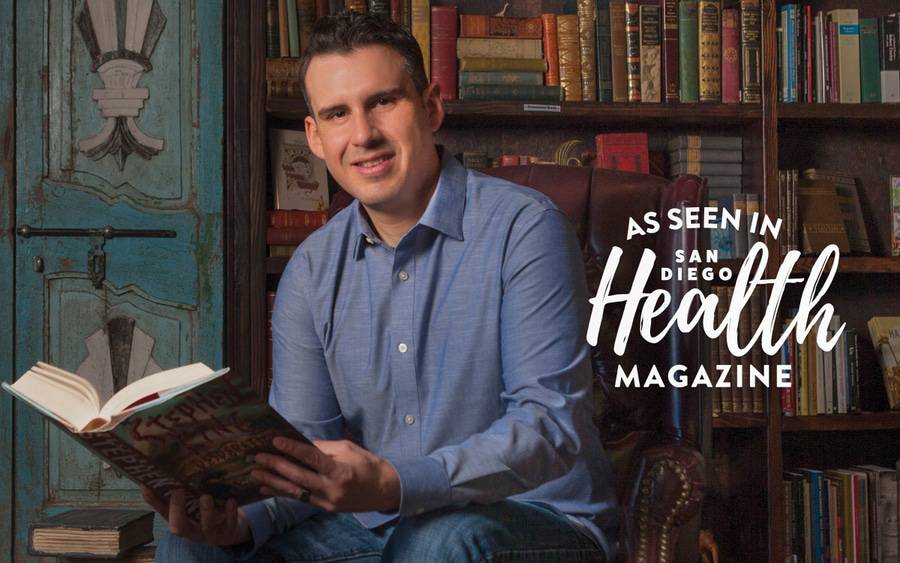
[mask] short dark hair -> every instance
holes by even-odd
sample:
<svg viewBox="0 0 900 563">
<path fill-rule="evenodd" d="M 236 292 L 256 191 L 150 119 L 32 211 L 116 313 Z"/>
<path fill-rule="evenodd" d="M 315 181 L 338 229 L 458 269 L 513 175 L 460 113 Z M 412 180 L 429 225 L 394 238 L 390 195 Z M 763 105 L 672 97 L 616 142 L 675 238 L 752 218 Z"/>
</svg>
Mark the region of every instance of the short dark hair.
<svg viewBox="0 0 900 563">
<path fill-rule="evenodd" d="M 401 26 L 388 18 L 378 15 L 345 11 L 336 15 L 326 16 L 318 19 L 312 31 L 309 44 L 304 51 L 301 60 L 300 78 L 303 95 L 308 107 L 312 110 L 305 83 L 305 78 L 309 64 L 315 56 L 334 53 L 346 54 L 360 48 L 375 45 L 383 45 L 392 49 L 404 58 L 406 68 L 418 93 L 422 94 L 428 86 L 421 49 L 412 35 Z"/>
</svg>

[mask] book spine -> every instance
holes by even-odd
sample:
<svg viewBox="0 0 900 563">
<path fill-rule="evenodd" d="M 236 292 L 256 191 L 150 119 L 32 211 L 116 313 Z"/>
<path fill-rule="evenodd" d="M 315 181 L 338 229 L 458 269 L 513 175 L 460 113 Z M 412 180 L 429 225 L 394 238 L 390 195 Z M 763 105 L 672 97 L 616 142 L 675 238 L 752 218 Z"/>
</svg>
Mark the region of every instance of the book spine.
<svg viewBox="0 0 900 563">
<path fill-rule="evenodd" d="M 367 0 L 344 0 L 344 7 L 346 11 L 350 12 L 350 11 L 359 13 L 363 14 L 367 12 Z"/>
<path fill-rule="evenodd" d="M 275 79 L 267 81 L 267 96 L 274 97 L 302 98 L 302 86 L 300 80 L 288 79 Z"/>
<path fill-rule="evenodd" d="M 300 57 L 300 42 L 299 27 L 297 15 L 297 9 L 296 0 L 286 0 L 286 11 L 288 23 L 289 51 L 289 57 Z"/>
<path fill-rule="evenodd" d="M 580 61 L 578 25 L 577 15 L 557 15 L 558 49 L 560 72 L 560 84 L 565 94 L 565 101 L 583 101 Z"/>
<path fill-rule="evenodd" d="M 459 85 L 466 85 L 494 84 L 498 85 L 544 85 L 544 74 L 539 72 L 518 72 L 464 71 L 459 74 Z"/>
<path fill-rule="evenodd" d="M 377 15 L 387 18 L 391 17 L 390 16 L 390 4 L 389 0 L 368 0 L 367 6 L 368 12 Z"/>
<path fill-rule="evenodd" d="M 510 17 L 462 14 L 460 18 L 460 37 L 496 37 L 542 39 L 542 23 L 540 17 Z"/>
<path fill-rule="evenodd" d="M 596 17 L 596 0 L 577 0 L 577 18 L 580 64 L 580 72 L 582 87 L 582 101 L 597 101 L 597 70 L 596 66 L 597 58 Z"/>
<path fill-rule="evenodd" d="M 811 6 L 808 2 L 803 8 L 804 12 L 804 39 L 805 57 L 804 61 L 806 94 L 805 99 L 807 103 L 814 103 L 814 79 L 813 20 Z"/>
<path fill-rule="evenodd" d="M 664 89 L 664 102 L 679 102 L 679 23 L 678 2 L 674 0 L 663 0 L 663 15 L 662 82 Z"/>
<path fill-rule="evenodd" d="M 266 80 L 276 80 L 283 79 L 300 81 L 300 62 L 298 59 L 286 58 L 273 58 L 266 60 L 265 73 Z"/>
<path fill-rule="evenodd" d="M 402 24 L 402 17 L 401 12 L 402 8 L 403 0 L 390 0 L 390 18 L 394 23 Z"/>
<path fill-rule="evenodd" d="M 557 23 L 556 14 L 552 13 L 541 14 L 541 18 L 543 29 L 543 47 L 544 57 L 547 62 L 547 70 L 544 76 L 544 84 L 551 86 L 560 84 L 560 78 Z"/>
<path fill-rule="evenodd" d="M 724 9 L 722 13 L 722 54 L 721 58 L 722 72 L 722 81 L 721 102 L 726 103 L 740 103 L 740 65 L 739 56 L 740 48 L 739 11 L 735 9 Z"/>
<path fill-rule="evenodd" d="M 539 101 L 561 101 L 561 88 L 557 86 L 531 85 L 505 85 L 483 84 L 481 85 L 469 85 L 460 87 L 460 100 L 516 100 Z"/>
<path fill-rule="evenodd" d="M 741 50 L 742 82 L 741 101 L 745 103 L 761 103 L 761 17 L 759 0 L 741 0 Z"/>
<path fill-rule="evenodd" d="M 280 42 L 278 30 L 279 23 L 278 20 L 278 0 L 267 0 L 266 21 L 267 58 L 275 58 L 280 56 Z"/>
<path fill-rule="evenodd" d="M 881 101 L 879 52 L 877 22 L 876 18 L 860 18 L 859 23 L 860 73 L 861 101 L 865 103 L 877 103 Z"/>
<path fill-rule="evenodd" d="M 733 176 L 737 176 L 741 174 L 742 164 L 736 163 L 717 163 L 695 162 L 680 162 L 672 164 L 672 172 L 679 174 L 690 174 L 700 176 L 714 175 Z"/>
<path fill-rule="evenodd" d="M 329 15 L 329 0 L 315 0 L 315 19 L 317 20 L 328 15 Z"/>
<path fill-rule="evenodd" d="M 726 288 L 721 286 L 715 286 L 714 290 L 717 297 L 716 313 L 720 319 L 724 319 L 727 314 L 728 304 L 728 298 Z M 725 337 L 725 333 L 722 333 L 715 343 L 718 351 L 719 364 L 730 368 L 731 360 Z M 731 393 L 729 389 L 723 389 L 721 395 L 721 408 L 723 413 L 733 413 L 735 412 Z"/>
<path fill-rule="evenodd" d="M 700 102 L 719 102 L 721 95 L 721 55 L 720 6 L 718 0 L 700 0 L 698 4 L 699 32 L 699 96 Z"/>
<path fill-rule="evenodd" d="M 269 245 L 298 245 L 301 243 L 320 226 L 315 224 L 305 227 L 268 227 L 266 231 L 266 243 Z"/>
<path fill-rule="evenodd" d="M 612 63 L 612 89 L 613 102 L 628 102 L 627 66 L 626 59 L 625 4 L 624 0 L 610 0 L 609 4 L 610 18 L 610 36 Z"/>
<path fill-rule="evenodd" d="M 430 66 L 431 58 L 430 47 L 431 43 L 430 34 L 430 4 L 429 0 L 411 0 L 411 18 L 412 34 L 421 49 L 425 67 L 426 77 L 430 83 L 431 77 L 431 71 Z"/>
<path fill-rule="evenodd" d="M 880 67 L 881 102 L 886 103 L 900 103 L 900 52 L 898 48 L 900 42 L 900 13 L 882 16 L 878 18 L 879 32 L 879 43 L 881 48 Z"/>
<path fill-rule="evenodd" d="M 299 31 L 299 53 L 301 56 L 309 44 L 313 28 L 315 24 L 317 11 L 316 0 L 297 0 L 298 23 Z"/>
<path fill-rule="evenodd" d="M 288 24 L 287 0 L 278 0 L 278 14 L 279 36 L 279 53 L 281 57 L 290 57 L 290 46 Z"/>
<path fill-rule="evenodd" d="M 684 149 L 711 149 L 736 151 L 741 152 L 743 145 L 743 141 L 741 137 L 737 136 L 720 136 L 698 135 L 681 135 L 671 138 L 667 145 L 668 151 L 672 151 Z"/>
<path fill-rule="evenodd" d="M 485 57 L 531 59 L 538 59 L 543 57 L 541 40 L 527 39 L 468 38 L 457 38 L 454 34 L 452 38 L 456 46 L 456 56 L 460 58 L 472 58 Z M 455 6 L 446 7 L 432 7 L 432 17 L 434 17 L 436 8 L 440 8 L 439 12 L 448 12 L 452 10 L 455 14 Z M 432 35 L 434 35 L 436 22 L 432 21 Z M 453 26 L 454 32 L 456 28 L 455 22 Z"/>
<path fill-rule="evenodd" d="M 625 4 L 625 35 L 628 102 L 641 102 L 640 44 L 640 3 L 628 1 Z"/>
<path fill-rule="evenodd" d="M 859 41 L 859 33 L 858 10 L 854 9 L 841 9 L 833 11 L 838 28 L 838 58 L 840 98 L 840 103 L 858 103 L 862 100 L 860 94 Z"/>
<path fill-rule="evenodd" d="M 833 86 L 833 78 L 834 58 L 832 24 L 830 16 L 822 16 L 822 20 L 823 26 L 822 30 L 823 38 L 823 59 L 824 91 L 825 95 L 824 100 L 825 103 L 830 103 L 834 101 Z"/>
<path fill-rule="evenodd" d="M 431 62 L 432 82 L 439 84 L 441 100 L 455 100 L 457 96 L 457 47 L 457 8 L 453 5 L 448 6 L 432 6 L 431 11 Z"/>
<path fill-rule="evenodd" d="M 670 160 L 673 164 L 681 162 L 702 163 L 739 163 L 743 161 L 741 149 L 712 149 L 704 148 L 702 149 L 677 149 L 669 152 L 669 156 Z"/>
<path fill-rule="evenodd" d="M 797 12 L 796 43 L 796 54 L 795 58 L 797 67 L 797 84 L 798 102 L 806 102 L 806 53 L 805 49 L 806 31 L 806 15 L 805 6 L 797 5 Z"/>
<path fill-rule="evenodd" d="M 598 87 L 598 100 L 602 102 L 608 102 L 613 100 L 612 63 L 611 29 L 610 16 L 610 0 L 596 0 L 596 14 L 597 58 L 596 63 Z"/>
<path fill-rule="evenodd" d="M 829 39 L 830 43 L 829 47 L 830 67 L 831 93 L 830 101 L 834 103 L 841 103 L 840 74 L 840 68 L 841 60 L 839 56 L 838 27 L 838 23 L 829 16 Z"/>
<path fill-rule="evenodd" d="M 268 210 L 268 226 L 278 228 L 311 228 L 313 229 L 325 224 L 327 220 L 327 213 L 323 211 L 285 210 Z"/>
<path fill-rule="evenodd" d="M 491 58 L 461 58 L 459 61 L 459 71 L 493 71 L 516 72 L 539 72 L 544 73 L 547 68 L 545 59 L 513 59 Z M 578 84 L 580 89 L 580 80 Z"/>
<path fill-rule="evenodd" d="M 640 63 L 641 79 L 641 101 L 646 103 L 650 102 L 657 103 L 661 101 L 661 66 L 660 25 L 660 6 L 652 4 L 641 4 L 639 9 L 640 21 L 640 51 L 641 59 Z"/>
<path fill-rule="evenodd" d="M 679 96 L 681 103 L 699 102 L 699 86 L 698 69 L 699 59 L 698 42 L 699 38 L 697 0 L 683 0 L 678 4 L 679 16 Z"/>
</svg>

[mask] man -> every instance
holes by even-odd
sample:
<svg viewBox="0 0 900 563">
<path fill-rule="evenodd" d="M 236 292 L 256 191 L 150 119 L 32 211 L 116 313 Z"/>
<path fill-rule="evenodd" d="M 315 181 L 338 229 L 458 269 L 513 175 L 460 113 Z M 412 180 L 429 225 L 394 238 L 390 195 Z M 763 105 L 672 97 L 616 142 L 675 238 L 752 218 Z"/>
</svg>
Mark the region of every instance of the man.
<svg viewBox="0 0 900 563">
<path fill-rule="evenodd" d="M 200 522 L 185 517 L 183 495 L 173 494 L 168 503 L 144 493 L 148 501 L 169 520 L 170 531 L 157 550 L 160 561 L 227 561 L 234 557 L 284 561 L 603 561 L 611 557 L 617 525 L 612 472 L 591 423 L 591 374 L 585 337 L 587 294 L 577 246 L 568 220 L 548 199 L 534 191 L 466 170 L 432 140 L 445 116 L 437 84 L 428 85 L 416 40 L 395 24 L 373 16 L 346 14 L 320 20 L 304 55 L 302 73 L 310 116 L 304 120 L 310 147 L 325 162 L 334 179 L 357 200 L 310 237 L 291 258 L 279 285 L 273 320 L 274 379 L 269 402 L 318 447 L 275 439 L 282 456 L 260 454 L 254 476 L 272 499 L 237 509 L 232 500 L 217 514 L 211 498 L 203 497 Z"/>
</svg>

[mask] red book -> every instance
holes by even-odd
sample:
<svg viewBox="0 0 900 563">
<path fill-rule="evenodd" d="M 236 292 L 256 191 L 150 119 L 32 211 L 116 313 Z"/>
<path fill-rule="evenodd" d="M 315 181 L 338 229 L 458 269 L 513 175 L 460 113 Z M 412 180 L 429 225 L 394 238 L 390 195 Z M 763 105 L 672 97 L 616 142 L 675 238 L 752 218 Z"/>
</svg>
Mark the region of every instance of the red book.
<svg viewBox="0 0 900 563">
<path fill-rule="evenodd" d="M 458 31 L 456 6 L 432 6 L 431 11 L 431 77 L 433 81 L 439 84 L 441 99 L 446 100 L 457 100 L 457 68 L 456 47 Z"/>
<path fill-rule="evenodd" d="M 513 17 L 478 15 L 465 14 L 460 16 L 460 37 L 498 37 L 542 39 L 542 23 L 540 17 Z"/>
<path fill-rule="evenodd" d="M 520 163 L 520 155 L 500 155 L 499 162 L 500 166 L 518 166 Z"/>
<path fill-rule="evenodd" d="M 316 228 L 319 226 L 324 225 L 327 220 L 327 213 L 323 211 L 283 210 L 268 210 L 268 226 L 280 228 Z"/>
<path fill-rule="evenodd" d="M 721 66 L 722 86 L 721 97 L 722 103 L 740 103 L 740 23 L 740 15 L 739 10 L 730 8 L 722 10 L 722 47 Z"/>
<path fill-rule="evenodd" d="M 663 0 L 663 54 L 662 81 L 665 88 L 664 93 L 664 102 L 679 102 L 679 57 L 678 34 L 678 9 L 676 0 Z"/>
<path fill-rule="evenodd" d="M 560 82 L 557 19 L 555 13 L 548 13 L 540 15 L 543 25 L 543 47 L 544 57 L 547 62 L 547 69 L 544 79 L 544 84 L 550 86 L 560 85 Z"/>
<path fill-rule="evenodd" d="M 400 6 L 402 1 L 398 0 L 390 0 L 390 14 L 391 20 L 397 23 L 401 23 Z"/>
<path fill-rule="evenodd" d="M 300 228 L 286 228 L 268 227 L 266 233 L 266 243 L 269 245 L 298 245 L 313 232 L 318 228 L 318 225 L 311 225 L 310 227 Z"/>
<path fill-rule="evenodd" d="M 646 133 L 618 133 L 616 134 L 599 134 L 595 136 L 595 140 L 597 157 L 594 162 L 594 167 L 606 169 L 637 172 L 649 174 L 649 161 L 648 138 Z"/>
</svg>

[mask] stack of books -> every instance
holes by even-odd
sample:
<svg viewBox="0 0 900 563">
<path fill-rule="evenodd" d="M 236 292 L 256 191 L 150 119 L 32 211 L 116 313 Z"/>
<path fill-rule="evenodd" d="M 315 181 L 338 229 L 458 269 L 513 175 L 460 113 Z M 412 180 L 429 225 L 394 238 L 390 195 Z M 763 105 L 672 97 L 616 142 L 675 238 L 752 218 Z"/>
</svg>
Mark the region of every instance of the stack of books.
<svg viewBox="0 0 900 563">
<path fill-rule="evenodd" d="M 900 103 L 900 59 L 897 48 L 900 31 L 900 12 L 874 17 L 860 18 L 858 8 L 846 8 L 813 12 L 810 2 L 783 4 L 780 9 L 780 25 L 778 29 L 779 101 L 815 103 L 858 103 L 863 102 Z"/>
</svg>

